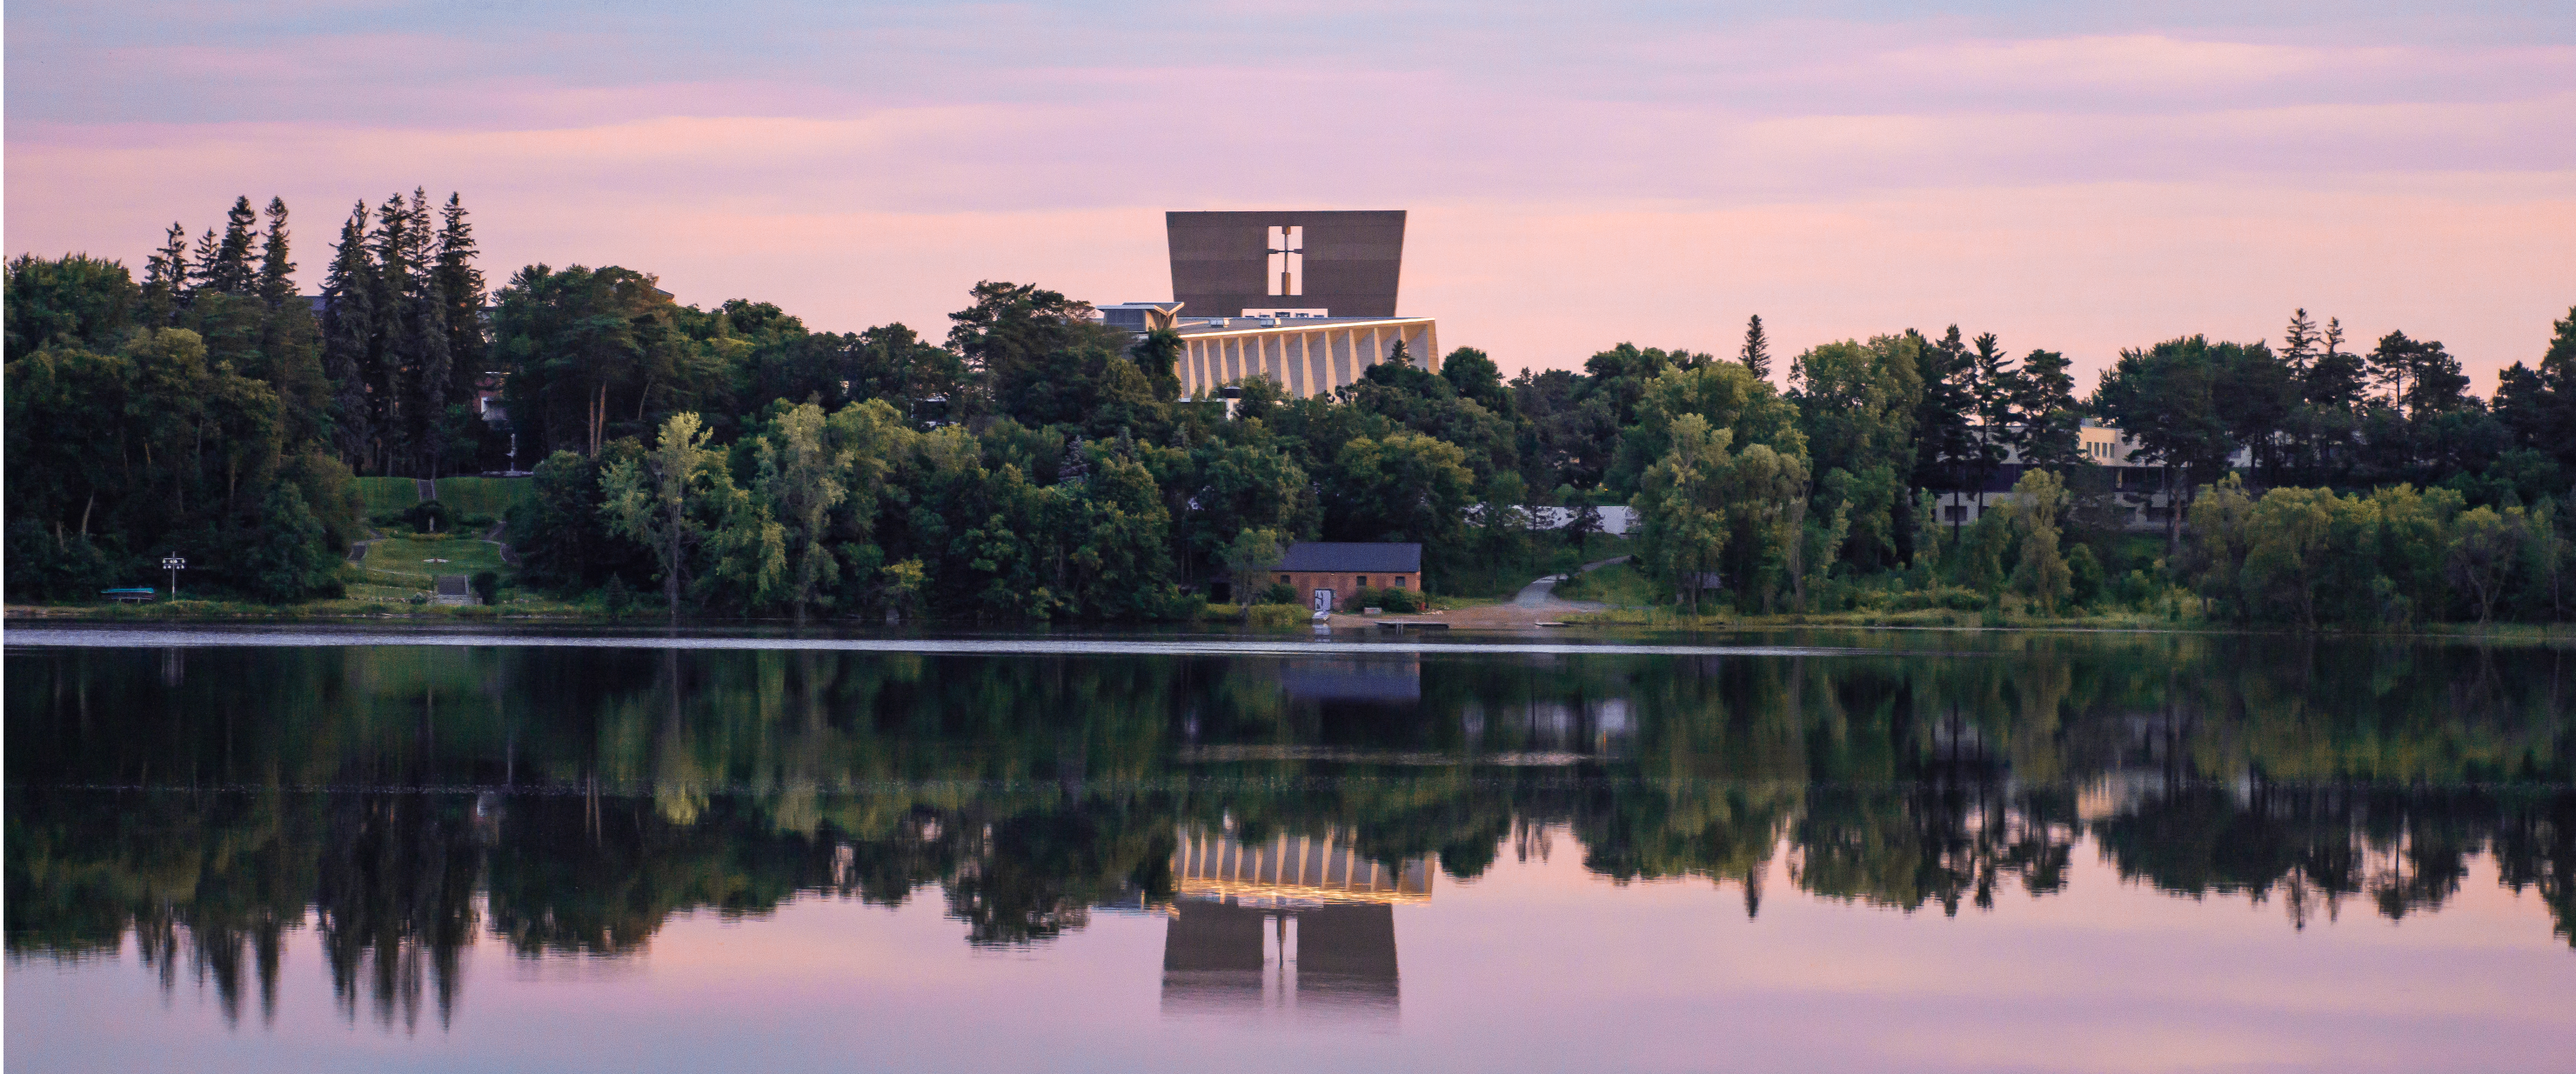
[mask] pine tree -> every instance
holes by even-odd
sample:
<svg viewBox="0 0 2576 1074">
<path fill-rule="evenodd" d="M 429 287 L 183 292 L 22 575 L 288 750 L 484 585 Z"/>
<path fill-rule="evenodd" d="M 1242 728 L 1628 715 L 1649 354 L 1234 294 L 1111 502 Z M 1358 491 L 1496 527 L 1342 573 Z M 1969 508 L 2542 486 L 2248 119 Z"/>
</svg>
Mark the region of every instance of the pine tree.
<svg viewBox="0 0 2576 1074">
<path fill-rule="evenodd" d="M 2294 310 L 2294 314 L 2285 331 L 2281 357 L 2295 372 L 2304 373 L 2316 357 L 2319 338 L 2315 324 L 2303 307 Z"/>
<path fill-rule="evenodd" d="M 238 196 L 235 204 L 227 213 L 225 229 L 210 254 L 200 265 L 201 284 L 218 292 L 230 294 L 249 294 L 253 292 L 254 278 L 250 263 L 250 252 L 258 216 L 245 196 Z"/>
<path fill-rule="evenodd" d="M 370 390 L 374 377 L 374 358 L 376 272 L 367 247 L 368 207 L 360 200 L 344 224 L 323 289 L 323 365 L 332 384 L 336 439 L 344 461 L 359 472 L 370 472 L 374 463 L 375 421 Z"/>
<path fill-rule="evenodd" d="M 1769 379 L 1772 361 L 1768 349 L 1767 338 L 1760 317 L 1754 314 L 1749 320 L 1744 342 L 1739 353 L 1738 361 L 1758 378 Z"/>
<path fill-rule="evenodd" d="M 1963 490 L 1977 471 L 1980 444 L 1969 424 L 1975 407 L 1973 366 L 1958 326 L 1953 324 L 1939 341 L 1921 349 L 1918 361 L 1924 393 L 1916 411 L 1915 434 L 1918 447 L 1914 486 Z"/>
<path fill-rule="evenodd" d="M 1977 470 L 1977 504 L 1982 515 L 1985 484 L 2004 462 L 2007 446 L 2017 441 L 2016 414 L 2013 405 L 2016 373 L 1994 334 L 1990 332 L 1976 336 L 1971 361 L 1970 393 L 1979 419 Z"/>
<path fill-rule="evenodd" d="M 398 191 L 376 210 L 376 226 L 367 239 L 375 266 L 370 374 L 374 440 L 372 450 L 387 475 L 411 469 L 415 445 L 409 434 L 415 417 L 417 391 L 413 379 L 417 364 L 408 316 L 417 264 L 409 260 L 413 224 L 407 200 Z"/>
<path fill-rule="evenodd" d="M 474 264 L 477 248 L 460 194 L 452 193 L 442 212 L 442 224 L 438 237 L 436 276 L 443 302 L 442 314 L 450 359 L 456 371 L 453 398 L 472 399 L 482 373 L 487 346 L 483 308 L 487 300 L 485 277 Z"/>
<path fill-rule="evenodd" d="M 455 373 L 448 341 L 445 304 L 436 263 L 436 239 L 430 226 L 431 212 L 424 188 L 415 188 L 407 212 L 409 222 L 404 259 L 411 272 L 411 286 L 405 298 L 404 349 L 413 366 L 409 381 L 415 393 L 410 409 L 409 438 L 414 447 L 416 473 L 435 478 L 445 457 L 447 408 Z"/>
<path fill-rule="evenodd" d="M 2023 359 L 2014 377 L 2013 406 L 2020 418 L 2018 446 L 2025 466 L 2062 469 L 2083 463 L 2080 445 L 2080 421 L 2073 393 L 2075 379 L 2067 372 L 2071 363 L 2062 353 L 2034 348 Z"/>
<path fill-rule="evenodd" d="M 308 445 L 329 445 L 331 438 L 332 385 L 324 370 L 318 346 L 318 328 L 310 304 L 298 295 L 292 278 L 296 267 L 291 259 L 287 208 L 280 197 L 268 203 L 257 280 L 257 294 L 265 308 L 261 341 L 270 380 L 282 403 L 287 421 L 285 436 L 288 447 L 301 451 Z"/>
<path fill-rule="evenodd" d="M 274 311 L 284 309 L 296 296 L 292 278 L 296 266 L 289 258 L 288 210 L 281 197 L 273 197 L 266 209 L 267 223 L 262 239 L 257 294 Z"/>
<path fill-rule="evenodd" d="M 183 224 L 174 221 L 167 233 L 163 247 L 149 257 L 136 324 L 146 328 L 166 327 L 173 322 L 180 300 L 187 288 L 187 246 Z"/>
<path fill-rule="evenodd" d="M 211 288 L 217 271 L 222 242 L 215 230 L 209 227 L 198 239 L 193 257 L 189 260 L 188 283 L 182 295 L 181 307 L 186 306 L 198 290 Z"/>
</svg>

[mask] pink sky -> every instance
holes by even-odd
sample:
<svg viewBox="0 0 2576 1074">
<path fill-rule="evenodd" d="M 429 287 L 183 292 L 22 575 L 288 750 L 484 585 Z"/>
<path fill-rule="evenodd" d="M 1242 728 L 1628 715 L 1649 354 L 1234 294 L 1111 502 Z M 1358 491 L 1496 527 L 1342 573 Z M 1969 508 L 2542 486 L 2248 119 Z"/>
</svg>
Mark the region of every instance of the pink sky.
<svg viewBox="0 0 2576 1074">
<path fill-rule="evenodd" d="M 2099 368 L 2122 348 L 2190 332 L 2275 340 L 2292 307 L 2342 319 L 2358 345 L 2394 328 L 2446 342 L 2489 391 L 2501 365 L 2536 360 L 2576 289 L 2576 28 L 2527 5 L 2134 10 L 2002 4 L 1966 9 L 1861 3 L 1762 10 L 1471 5 L 748 5 L 705 14 L 595 5 L 321 7 L 295 2 L 174 5 L 50 3 L 7 9 L 6 247 L 9 253 L 83 250 L 139 264 L 172 219 L 203 230 L 238 192 L 294 206 L 308 290 L 348 204 L 418 185 L 465 194 L 496 282 L 526 262 L 620 264 L 656 273 L 686 303 L 765 298 L 830 331 L 900 320 L 936 334 L 977 279 L 1033 281 L 1094 301 L 1168 298 L 1161 211 L 1274 207 L 1411 209 L 1402 310 L 1441 318 L 1444 343 L 1486 348 L 1506 367 L 1568 367 L 1618 341 L 1725 351 L 1759 312 L 1781 358 L 1826 339 L 1954 323 Z"/>
</svg>

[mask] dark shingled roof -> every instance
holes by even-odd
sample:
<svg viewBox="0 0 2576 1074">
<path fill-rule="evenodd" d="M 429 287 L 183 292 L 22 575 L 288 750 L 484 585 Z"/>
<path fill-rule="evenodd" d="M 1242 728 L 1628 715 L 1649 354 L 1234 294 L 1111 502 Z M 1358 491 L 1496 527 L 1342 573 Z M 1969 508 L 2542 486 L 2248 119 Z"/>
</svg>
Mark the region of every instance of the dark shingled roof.
<svg viewBox="0 0 2576 1074">
<path fill-rule="evenodd" d="M 1421 543 L 1298 542 L 1289 547 L 1277 569 L 1283 571 L 1334 572 L 1418 573 L 1421 569 Z"/>
</svg>

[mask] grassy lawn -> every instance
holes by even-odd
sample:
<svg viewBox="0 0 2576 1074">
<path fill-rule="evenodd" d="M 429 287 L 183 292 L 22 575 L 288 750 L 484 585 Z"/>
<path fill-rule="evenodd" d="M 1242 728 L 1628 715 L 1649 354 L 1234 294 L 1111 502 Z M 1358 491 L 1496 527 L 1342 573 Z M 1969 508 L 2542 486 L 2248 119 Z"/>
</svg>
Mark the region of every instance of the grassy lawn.
<svg viewBox="0 0 2576 1074">
<path fill-rule="evenodd" d="M 415 481 L 409 478 L 385 477 L 359 477 L 354 479 L 365 505 L 364 509 L 368 514 L 405 510 L 420 502 Z"/>
<path fill-rule="evenodd" d="M 486 516 L 499 519 L 515 504 L 534 498 L 532 478 L 451 477 L 438 480 L 436 486 L 438 499 L 450 512 Z"/>
<path fill-rule="evenodd" d="M 1628 564 L 1618 564 L 1583 574 L 1555 586 L 1554 595 L 1567 600 L 1600 602 L 1618 606 L 1646 606 L 1658 596 L 1656 588 L 1643 572 Z"/>
<path fill-rule="evenodd" d="M 438 575 L 470 575 L 488 570 L 507 576 L 514 570 L 499 558 L 497 546 L 478 540 L 462 538 L 396 537 L 371 544 L 364 565 L 371 585 L 407 585 L 427 589 Z"/>
</svg>

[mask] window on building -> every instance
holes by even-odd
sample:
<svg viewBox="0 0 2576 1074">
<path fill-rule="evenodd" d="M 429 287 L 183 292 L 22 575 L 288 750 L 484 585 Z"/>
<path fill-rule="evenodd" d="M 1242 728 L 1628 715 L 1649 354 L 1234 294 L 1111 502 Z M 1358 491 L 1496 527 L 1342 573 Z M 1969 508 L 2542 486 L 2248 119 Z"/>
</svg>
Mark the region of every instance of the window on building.
<svg viewBox="0 0 2576 1074">
<path fill-rule="evenodd" d="M 1363 588 L 1369 586 L 1369 576 L 1356 576 L 1356 585 Z"/>
<path fill-rule="evenodd" d="M 1291 576 L 1287 574 L 1280 574 L 1277 581 L 1281 584 L 1287 584 L 1291 582 Z"/>
<path fill-rule="evenodd" d="M 1951 522 L 1965 522 L 1968 508 L 1964 505 L 1949 505 L 1944 508 L 1945 520 Z"/>
<path fill-rule="evenodd" d="M 1302 296 L 1302 264 L 1303 226 L 1272 226 L 1267 229 L 1268 281 L 1268 294 L 1274 296 Z"/>
<path fill-rule="evenodd" d="M 1392 587 L 1398 589 L 1402 589 L 1406 588 L 1407 580 L 1404 576 L 1398 576 L 1392 579 Z"/>
</svg>

